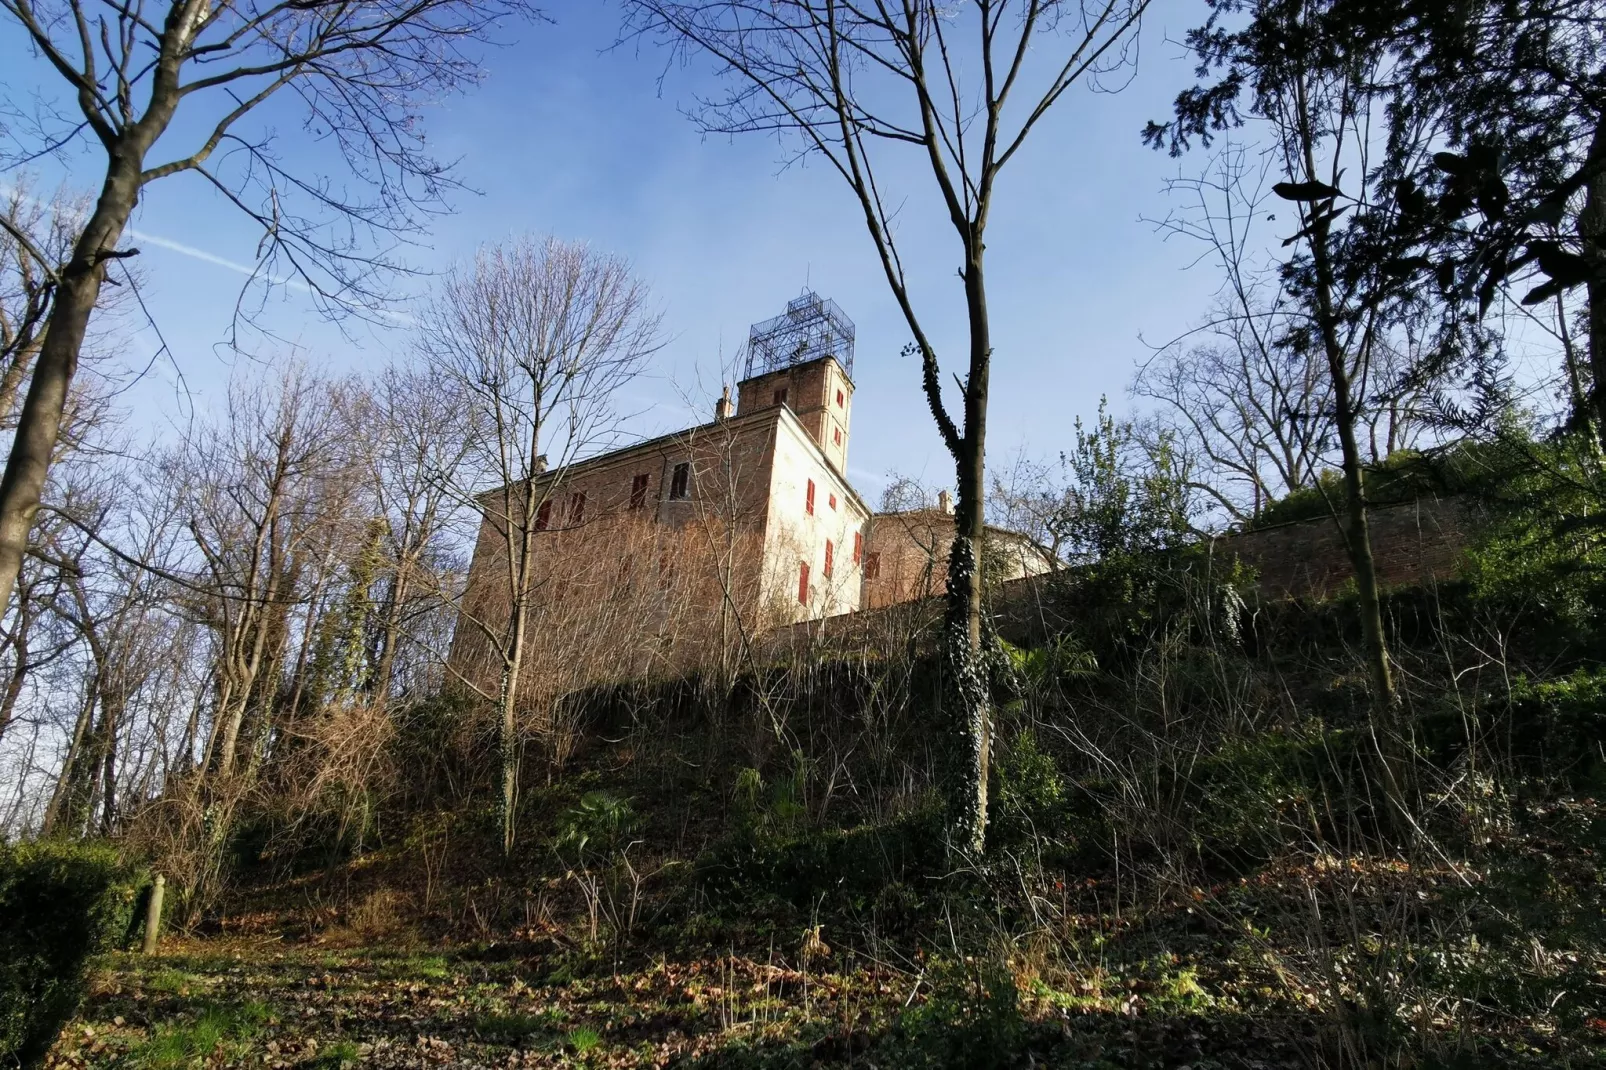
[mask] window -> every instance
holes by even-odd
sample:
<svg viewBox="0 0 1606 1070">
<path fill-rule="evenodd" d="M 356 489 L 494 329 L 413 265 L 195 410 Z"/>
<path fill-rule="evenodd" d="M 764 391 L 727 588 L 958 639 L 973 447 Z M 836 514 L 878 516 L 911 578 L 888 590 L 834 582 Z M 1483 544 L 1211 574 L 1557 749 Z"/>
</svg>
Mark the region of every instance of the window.
<svg viewBox="0 0 1606 1070">
<path fill-rule="evenodd" d="M 840 428 L 835 428 L 833 434 L 833 440 L 835 445 L 840 446 L 842 443 L 842 432 Z"/>
<path fill-rule="evenodd" d="M 879 574 L 879 554 L 875 552 L 871 552 L 865 556 L 863 570 L 864 578 L 872 580 L 878 578 Z"/>
<path fill-rule="evenodd" d="M 863 545 L 863 536 L 862 532 L 855 532 L 854 537 L 852 556 L 852 562 L 856 565 L 860 563 L 862 557 Z"/>
<path fill-rule="evenodd" d="M 815 496 L 816 488 L 813 479 L 807 481 L 806 493 L 805 510 L 808 515 L 813 515 L 815 511 Z"/>
<path fill-rule="evenodd" d="M 836 391 L 836 404 L 840 407 L 845 407 L 845 401 L 844 392 L 840 389 Z"/>
<path fill-rule="evenodd" d="M 544 501 L 539 505 L 536 519 L 535 528 L 538 531 L 543 531 L 549 529 L 551 518 L 551 513 L 552 501 L 549 499 Z"/>
<path fill-rule="evenodd" d="M 576 492 L 570 496 L 569 511 L 569 521 L 571 525 L 580 525 L 583 521 L 587 495 L 583 492 Z"/>
<path fill-rule="evenodd" d="M 633 477 L 630 498 L 630 509 L 637 510 L 643 508 L 646 502 L 650 479 L 649 474 L 639 474 Z"/>
<path fill-rule="evenodd" d="M 807 562 L 800 562 L 799 575 L 798 600 L 800 604 L 808 605 L 809 570 L 809 566 Z"/>
<path fill-rule="evenodd" d="M 788 391 L 786 387 L 775 389 L 772 402 L 776 405 L 781 405 L 787 402 L 788 396 Z"/>
<path fill-rule="evenodd" d="M 683 462 L 675 465 L 673 469 L 670 493 L 669 497 L 673 500 L 683 500 L 689 497 L 690 462 Z"/>
<path fill-rule="evenodd" d="M 828 500 L 829 508 L 834 511 L 837 507 L 837 497 L 833 494 L 829 494 Z"/>
<path fill-rule="evenodd" d="M 829 579 L 833 576 L 834 554 L 834 546 L 832 540 L 827 540 L 825 544 L 825 550 L 823 574 L 825 578 Z"/>
</svg>

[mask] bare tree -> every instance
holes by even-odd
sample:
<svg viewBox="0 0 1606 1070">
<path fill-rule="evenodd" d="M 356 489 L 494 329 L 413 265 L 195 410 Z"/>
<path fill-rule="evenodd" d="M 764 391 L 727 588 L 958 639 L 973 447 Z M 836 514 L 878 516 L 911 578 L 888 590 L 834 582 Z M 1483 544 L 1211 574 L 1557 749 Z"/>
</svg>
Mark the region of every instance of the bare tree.
<svg viewBox="0 0 1606 1070">
<path fill-rule="evenodd" d="M 59 235 L 59 230 L 51 226 L 50 207 L 32 197 L 27 182 L 18 182 L 7 191 L 0 212 L 6 222 L 0 228 L 0 426 L 15 427 L 16 403 L 36 356 L 54 293 L 53 266 L 61 257 L 61 242 L 50 240 Z"/>
<path fill-rule="evenodd" d="M 1133 379 L 1132 394 L 1161 404 L 1152 432 L 1173 434 L 1179 448 L 1199 463 L 1193 484 L 1233 521 L 1251 521 L 1267 504 L 1296 490 L 1312 487 L 1323 469 L 1342 465 L 1331 375 L 1324 356 L 1314 347 L 1297 344 L 1309 310 L 1289 290 L 1276 259 L 1266 256 L 1264 228 L 1284 201 L 1272 198 L 1270 184 L 1277 173 L 1275 157 L 1227 144 L 1201 175 L 1168 182 L 1168 192 L 1184 202 L 1157 225 L 1164 232 L 1202 242 L 1223 277 L 1214 305 L 1200 325 L 1158 351 Z M 1351 386 L 1359 442 L 1373 465 L 1412 443 L 1421 427 L 1419 408 L 1421 385 L 1407 374 L 1421 358 L 1422 338 L 1405 323 L 1392 332 L 1380 325 L 1368 358 L 1358 368 Z"/>
<path fill-rule="evenodd" d="M 1065 565 L 1064 555 L 1068 536 L 1068 519 L 1074 508 L 1074 500 L 1068 480 L 1067 465 L 1064 457 L 1046 461 L 1033 458 L 1023 446 L 1007 465 L 993 468 L 990 479 L 989 511 L 1001 527 L 1026 535 L 1046 550 L 1052 567 L 1058 569 Z"/>
<path fill-rule="evenodd" d="M 135 727 L 129 722 L 138 696 L 169 654 L 166 630 L 160 626 L 163 599 L 170 593 L 155 572 L 141 566 L 152 563 L 167 538 L 163 531 L 147 531 L 146 541 L 121 558 L 98 554 L 93 565 L 88 552 L 82 553 L 65 577 L 71 600 L 59 612 L 73 626 L 88 654 L 89 693 L 94 714 L 76 748 L 62 762 L 67 785 L 59 818 L 75 831 L 89 828 L 109 837 L 116 828 L 123 780 L 124 741 Z M 83 526 L 91 530 L 103 529 L 103 514 Z M 64 509 L 79 507 L 69 500 Z"/>
<path fill-rule="evenodd" d="M 556 497 L 570 463 L 613 440 L 619 432 L 618 391 L 639 373 L 658 346 L 659 316 L 649 309 L 647 292 L 624 260 L 553 239 L 522 238 L 507 245 L 482 248 L 471 263 L 450 270 L 423 314 L 419 344 L 423 358 L 476 430 L 453 490 L 480 517 L 479 551 L 498 564 L 461 597 L 458 643 L 473 642 L 495 662 L 497 684 L 488 690 L 466 677 L 463 681 L 495 705 L 498 712 L 504 848 L 511 852 L 514 838 L 520 752 L 518 722 L 530 619 L 538 600 L 536 533 L 584 524 L 584 507 L 557 507 Z"/>
<path fill-rule="evenodd" d="M 80 114 L 57 128 L 11 132 L 0 159 L 28 159 L 85 137 L 103 154 L 104 170 L 93 207 L 75 222 L 66 259 L 48 256 L 20 227 L 0 226 L 25 249 L 53 291 L 0 490 L 0 606 L 8 603 L 37 510 L 86 334 L 111 262 L 137 252 L 118 246 L 144 187 L 175 174 L 196 174 L 263 228 L 257 278 L 299 277 L 327 311 L 360 309 L 382 298 L 375 276 L 395 263 L 355 238 L 413 233 L 451 181 L 443 167 L 425 152 L 418 112 L 424 104 L 475 79 L 478 68 L 465 50 L 509 15 L 530 10 L 522 0 L 383 0 L 359 4 L 336 0 L 141 0 L 105 4 L 90 0 L 0 0 L 0 10 L 19 30 Z M 248 130 L 249 118 L 287 87 L 304 109 L 308 134 L 335 143 L 349 166 L 346 184 L 289 172 L 272 145 L 272 126 Z M 154 160 L 151 152 L 178 139 L 188 143 Z M 373 194 L 365 199 L 345 190 L 366 185 Z"/>
<path fill-rule="evenodd" d="M 450 497 L 477 431 L 478 411 L 454 405 L 454 392 L 441 390 L 437 379 L 415 371 L 387 367 L 367 390 L 354 385 L 347 391 L 349 435 L 359 446 L 364 478 L 385 528 L 386 571 L 375 623 L 370 630 L 369 671 L 364 690 L 382 700 L 390 696 L 398 647 L 404 640 L 407 620 L 413 613 L 428 613 L 432 602 L 426 596 L 440 585 L 438 578 L 420 574 L 430 568 L 458 502 Z"/>
<path fill-rule="evenodd" d="M 985 453 L 988 388 L 993 352 L 984 254 L 998 177 L 1050 109 L 1077 83 L 1123 67 L 1147 0 L 981 0 L 950 5 L 928 0 L 874 0 L 860 4 L 807 0 L 754 4 L 739 0 L 627 0 L 632 31 L 710 55 L 736 84 L 727 97 L 701 107 L 696 120 L 709 133 L 774 132 L 795 136 L 803 152 L 825 158 L 854 192 L 890 286 L 914 340 L 908 350 L 919 357 L 923 392 L 957 473 L 957 532 L 948 567 L 948 696 L 969 752 L 952 791 L 958 845 L 979 853 L 985 841 L 992 717 L 982 664 L 984 633 L 980 558 L 985 534 Z M 902 148 L 925 160 L 945 219 L 961 245 L 960 271 L 968 328 L 957 414 L 945 398 L 938 344 L 928 332 L 897 240 L 895 223 L 907 200 L 890 189 L 892 155 Z"/>
<path fill-rule="evenodd" d="M 1183 449 L 1200 462 L 1197 484 L 1232 521 L 1250 521 L 1272 502 L 1313 483 L 1330 457 L 1331 429 L 1328 375 L 1309 352 L 1295 352 L 1274 343 L 1276 307 L 1244 312 L 1219 308 L 1203 334 L 1161 350 L 1133 377 L 1132 394 L 1159 403 L 1154 426 L 1176 435 Z"/>
<path fill-rule="evenodd" d="M 226 781 L 239 761 L 248 714 L 257 712 L 257 736 L 266 732 L 267 706 L 278 686 L 271 673 L 288 639 L 288 609 L 302 598 L 296 586 L 311 569 L 307 561 L 320 559 L 319 528 L 343 518 L 344 496 L 325 487 L 338 443 L 338 429 L 324 384 L 295 368 L 276 381 L 236 383 L 231 389 L 225 419 L 203 429 L 177 453 L 172 477 L 180 489 L 181 520 L 190 534 L 200 565 L 192 584 L 197 612 L 213 631 L 217 647 L 215 707 L 203 765 Z"/>
<path fill-rule="evenodd" d="M 1189 32 L 1188 43 L 1200 60 L 1198 75 L 1218 80 L 1186 89 L 1176 98 L 1174 122 L 1149 124 L 1144 141 L 1180 154 L 1196 139 L 1206 145 L 1217 134 L 1252 117 L 1265 133 L 1276 194 L 1293 216 L 1276 267 L 1298 313 L 1283 337 L 1295 353 L 1310 353 L 1326 368 L 1343 490 L 1342 506 L 1333 509 L 1355 575 L 1359 618 L 1376 719 L 1385 729 L 1397 720 L 1397 693 L 1384 623 L 1368 513 L 1365 444 L 1367 393 L 1388 354 L 1390 335 L 1437 299 L 1420 252 L 1432 228 L 1429 198 L 1416 181 L 1443 130 L 1444 112 L 1433 100 L 1413 101 L 1393 43 L 1347 5 L 1307 0 L 1259 0 L 1248 8 L 1248 22 L 1231 33 L 1213 24 Z M 1415 370 L 1430 387 L 1447 381 L 1457 361 L 1468 357 L 1465 339 L 1444 335 L 1436 359 Z"/>
</svg>

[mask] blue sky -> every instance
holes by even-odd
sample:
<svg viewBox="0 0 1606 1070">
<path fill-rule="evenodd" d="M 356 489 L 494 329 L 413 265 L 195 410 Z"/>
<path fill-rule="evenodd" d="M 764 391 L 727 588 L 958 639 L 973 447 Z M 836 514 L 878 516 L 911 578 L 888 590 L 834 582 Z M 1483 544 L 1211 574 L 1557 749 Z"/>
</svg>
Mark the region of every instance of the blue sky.
<svg viewBox="0 0 1606 1070">
<path fill-rule="evenodd" d="M 478 193 L 461 195 L 410 260 L 424 269 L 439 268 L 483 243 L 526 231 L 582 240 L 630 258 L 663 307 L 669 340 L 651 379 L 637 385 L 640 434 L 667 431 L 694 419 L 681 398 L 693 397 L 699 420 L 719 392 L 721 356 L 728 360 L 752 322 L 774 315 L 806 285 L 836 300 L 857 323 L 856 396 L 850 466 L 855 482 L 872 499 L 891 470 L 946 485 L 952 474 L 918 389 L 917 365 L 898 354 L 909 335 L 888 291 L 850 194 L 836 175 L 820 164 L 782 168 L 783 146 L 760 137 L 703 139 L 677 108 L 710 85 L 705 69 L 666 65 L 659 51 L 608 48 L 618 33 L 619 12 L 611 3 L 551 3 L 552 23 L 518 28 L 516 43 L 488 53 L 486 83 L 430 113 L 430 135 L 440 156 L 460 159 L 459 176 Z M 1142 146 L 1137 133 L 1146 119 L 1163 116 L 1191 69 L 1174 40 L 1206 12 L 1199 0 L 1176 0 L 1150 9 L 1137 77 L 1119 94 L 1072 91 L 1002 178 L 988 245 L 995 352 L 990 459 L 1002 465 L 1019 449 L 1050 455 L 1070 444 L 1074 416 L 1093 414 L 1103 393 L 1120 409 L 1134 364 L 1203 315 L 1216 280 L 1207 265 L 1186 270 L 1201 250 L 1161 238 L 1143 218 L 1164 215 L 1170 206 L 1160 187 L 1180 164 Z M 151 309 L 198 407 L 217 397 L 238 359 L 221 347 L 241 277 L 227 265 L 250 263 L 258 236 L 198 181 L 181 177 L 150 186 L 135 222 Z M 920 168 L 899 166 L 890 173 L 913 186 L 903 237 L 920 268 L 920 290 L 940 352 L 962 354 L 964 322 L 957 283 L 958 245 L 942 218 L 920 208 Z M 301 293 L 289 288 L 276 297 L 269 320 L 314 366 L 345 372 L 404 358 L 404 332 L 360 330 L 351 340 L 317 318 Z M 166 365 L 129 393 L 134 427 L 159 429 L 185 419 L 190 408 Z M 9 26 L 0 30 L 0 79 L 11 98 L 49 83 Z M 92 175 L 95 160 L 88 154 L 68 160 L 66 177 Z M 146 353 L 155 345 L 148 330 L 136 345 Z"/>
</svg>

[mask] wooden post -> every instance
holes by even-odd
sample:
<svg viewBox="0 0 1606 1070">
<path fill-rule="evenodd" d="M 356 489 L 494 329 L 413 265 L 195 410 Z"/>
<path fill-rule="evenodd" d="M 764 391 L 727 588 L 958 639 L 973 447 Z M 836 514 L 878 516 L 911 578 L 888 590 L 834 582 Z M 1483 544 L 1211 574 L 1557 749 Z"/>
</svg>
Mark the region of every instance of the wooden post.
<svg viewBox="0 0 1606 1070">
<path fill-rule="evenodd" d="M 142 952 L 146 955 L 154 955 L 157 949 L 163 904 L 165 880 L 164 875 L 156 874 L 149 899 Z"/>
</svg>

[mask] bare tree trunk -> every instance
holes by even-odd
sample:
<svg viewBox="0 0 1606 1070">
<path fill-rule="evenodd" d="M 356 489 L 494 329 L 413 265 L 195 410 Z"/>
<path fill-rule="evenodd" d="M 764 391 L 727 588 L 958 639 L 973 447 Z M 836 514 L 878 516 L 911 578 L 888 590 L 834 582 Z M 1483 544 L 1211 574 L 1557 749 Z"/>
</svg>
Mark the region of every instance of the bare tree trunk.
<svg viewBox="0 0 1606 1070">
<path fill-rule="evenodd" d="M 967 752 L 965 773 L 958 788 L 958 827 L 966 849 L 979 854 L 985 846 L 992 733 L 992 714 L 985 665 L 982 568 L 985 527 L 985 425 L 991 351 L 990 330 L 982 262 L 983 247 L 979 226 L 971 234 L 964 281 L 970 330 L 969 372 L 964 391 L 964 431 L 955 461 L 957 482 L 956 535 L 948 563 L 947 630 L 949 693 L 955 704 Z"/>
<path fill-rule="evenodd" d="M 527 615 L 526 598 L 517 598 L 513 607 L 510 622 L 510 640 L 508 657 L 504 663 L 499 689 L 500 734 L 499 740 L 502 775 L 501 793 L 504 854 L 511 854 L 515 837 L 518 782 L 520 759 L 518 740 L 517 707 L 520 679 L 523 668 Z M 526 546 L 525 557 L 530 552 Z"/>
<path fill-rule="evenodd" d="M 1606 447 L 1606 120 L 1597 125 L 1584 166 L 1592 172 L 1585 184 L 1586 200 L 1578 219 L 1577 229 L 1584 241 L 1585 253 L 1594 266 L 1587 281 L 1589 356 L 1592 383 L 1590 393 L 1592 412 L 1579 412 L 1593 424 L 1598 443 Z"/>
<path fill-rule="evenodd" d="M 1345 491 L 1344 539 L 1356 578 L 1361 628 L 1374 706 L 1386 727 L 1392 724 L 1396 701 L 1369 528 L 1369 521 L 1364 486 L 1363 463 L 1356 435 L 1357 421 L 1347 354 L 1338 339 L 1336 314 L 1331 300 L 1335 281 L 1328 251 L 1329 226 L 1318 213 L 1311 238 L 1319 330 L 1334 390 L 1335 422 L 1340 442 Z M 1314 166 L 1306 172 L 1314 179 Z"/>
<path fill-rule="evenodd" d="M 205 693 L 205 688 L 198 688 L 192 700 L 181 743 L 177 751 L 178 759 L 178 769 L 181 774 L 189 772 L 197 767 L 194 757 L 194 749 L 198 740 Z M 210 753 L 210 738 L 205 752 L 199 767 L 205 770 Z"/>
<path fill-rule="evenodd" d="M 272 538 L 270 534 L 269 562 L 270 578 L 257 606 L 253 607 L 249 617 L 249 648 L 238 664 L 239 678 L 232 689 L 238 695 L 224 719 L 219 751 L 215 757 L 216 767 L 221 776 L 226 777 L 232 772 L 237 756 L 238 743 L 245 717 L 253 697 L 266 651 L 270 622 L 265 611 L 278 596 L 281 569 L 272 548 Z"/>
<path fill-rule="evenodd" d="M 177 101 L 175 67 L 173 99 L 163 112 L 154 102 L 164 83 L 158 78 L 150 117 L 157 118 L 147 141 L 143 126 L 111 148 L 107 177 L 91 217 L 74 247 L 72 259 L 61 270 L 58 286 L 4 473 L 0 478 L 0 610 L 9 604 L 42 494 L 86 332 L 105 277 L 105 261 L 112 255 L 138 199 L 143 153 L 159 131 L 164 129 Z"/>
<path fill-rule="evenodd" d="M 78 715 L 72 738 L 58 774 L 56 784 L 42 823 L 41 834 L 47 838 L 58 834 L 65 810 L 68 818 L 72 818 L 72 796 L 75 790 L 76 775 L 80 764 L 83 744 L 97 701 L 95 685 L 92 679 L 86 689 L 86 694 Z"/>
<path fill-rule="evenodd" d="M 32 622 L 32 613 L 26 593 L 20 602 L 13 630 L 13 667 L 4 692 L 0 697 L 0 738 L 3 738 L 14 716 L 16 707 L 31 667 L 28 638 Z"/>
<path fill-rule="evenodd" d="M 109 837 L 114 830 L 117 812 L 116 784 L 118 736 L 125 704 L 119 689 L 102 687 L 101 722 L 97 732 L 98 739 L 95 749 L 100 762 L 101 796 L 101 834 Z"/>
<path fill-rule="evenodd" d="M 387 701 L 390 695 L 394 664 L 402 621 L 402 614 L 406 599 L 411 592 L 405 573 L 409 565 L 399 564 L 391 580 L 383 609 L 379 647 L 373 661 L 368 683 L 368 692 L 379 701 Z"/>
</svg>

